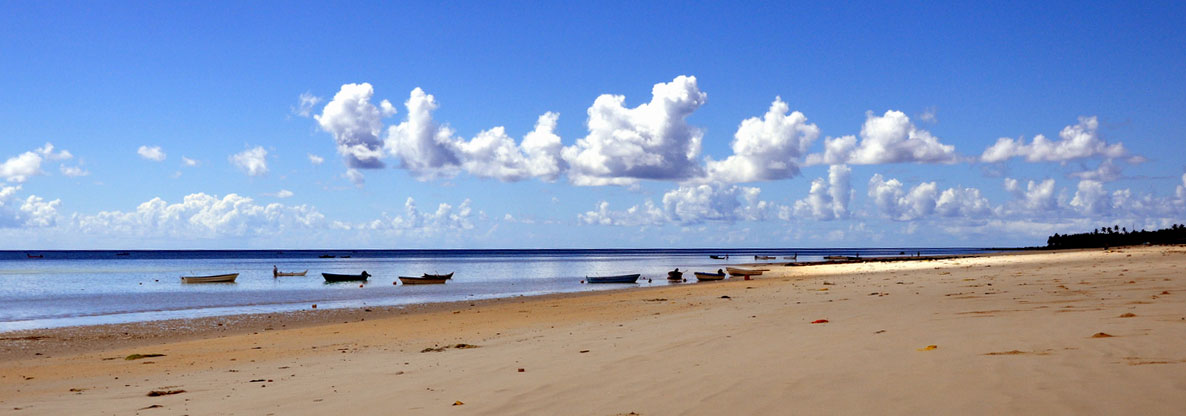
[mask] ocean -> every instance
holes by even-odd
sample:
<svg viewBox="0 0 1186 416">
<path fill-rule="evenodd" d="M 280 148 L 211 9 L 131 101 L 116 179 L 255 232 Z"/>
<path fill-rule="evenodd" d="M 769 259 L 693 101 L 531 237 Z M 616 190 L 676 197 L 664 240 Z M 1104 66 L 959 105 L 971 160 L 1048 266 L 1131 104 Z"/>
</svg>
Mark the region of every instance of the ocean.
<svg viewBox="0 0 1186 416">
<path fill-rule="evenodd" d="M 779 257 L 765 262 L 786 263 L 785 256 L 797 255 L 797 261 L 818 261 L 828 254 L 865 257 L 907 255 L 949 255 L 982 253 L 990 250 L 974 248 L 859 248 L 787 249 L 425 250 L 180 250 L 0 251 L 0 332 L 19 330 L 301 310 L 317 304 L 319 309 L 403 305 L 648 286 L 667 285 L 666 272 L 678 266 L 692 282 L 691 271 L 714 271 L 727 265 L 755 262 L 754 255 Z M 443 285 L 395 285 L 398 276 L 454 272 L 454 278 Z M 642 279 L 636 284 L 581 284 L 586 276 L 642 273 Z M 183 284 L 180 275 L 208 275 L 240 272 L 235 283 Z M 359 282 L 326 283 L 321 272 L 356 274 L 366 271 L 372 276 L 361 288 Z M 307 276 L 272 278 L 273 265 L 286 272 L 308 271 Z M 730 255 L 728 260 L 709 259 L 709 255 Z"/>
</svg>

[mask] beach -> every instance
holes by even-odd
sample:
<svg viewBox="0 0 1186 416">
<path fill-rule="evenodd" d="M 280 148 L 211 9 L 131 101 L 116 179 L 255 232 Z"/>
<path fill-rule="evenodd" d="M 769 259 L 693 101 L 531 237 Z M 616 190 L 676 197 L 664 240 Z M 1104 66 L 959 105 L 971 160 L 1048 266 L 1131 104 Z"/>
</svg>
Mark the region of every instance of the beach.
<svg viewBox="0 0 1186 416">
<path fill-rule="evenodd" d="M 869 262 L 798 267 L 772 266 L 760 277 L 712 282 L 408 306 L 304 311 L 299 312 L 22 331 L 0 334 L 0 414 L 189 414 L 193 415 L 480 414 L 672 415 L 679 414 L 1186 414 L 1186 246 L 1150 246 L 1056 252 L 1034 251 L 927 261 Z"/>
</svg>

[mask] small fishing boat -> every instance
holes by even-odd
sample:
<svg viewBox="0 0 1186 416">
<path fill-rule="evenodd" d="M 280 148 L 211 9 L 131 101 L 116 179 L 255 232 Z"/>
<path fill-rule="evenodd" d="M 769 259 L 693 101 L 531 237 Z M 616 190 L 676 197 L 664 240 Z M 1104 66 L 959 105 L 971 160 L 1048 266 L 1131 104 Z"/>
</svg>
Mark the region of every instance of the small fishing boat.
<svg viewBox="0 0 1186 416">
<path fill-rule="evenodd" d="M 447 274 L 432 274 L 424 273 L 421 278 L 430 279 L 442 279 L 447 280 L 452 279 L 454 273 L 451 272 Z"/>
<path fill-rule="evenodd" d="M 306 270 L 299 272 L 275 272 L 274 275 L 275 277 L 292 276 L 306 276 L 308 270 L 306 268 Z"/>
<path fill-rule="evenodd" d="M 586 277 L 586 281 L 589 283 L 636 283 L 640 276 L 640 274 L 628 274 L 626 275 L 604 276 L 598 276 Z"/>
<path fill-rule="evenodd" d="M 714 273 L 694 272 L 695 276 L 698 281 L 716 281 L 725 279 L 726 275 L 723 271 L 718 271 L 718 273 Z"/>
<path fill-rule="evenodd" d="M 116 253 L 115 256 L 128 256 L 131 254 L 128 252 L 118 252 L 120 253 Z"/>
<path fill-rule="evenodd" d="M 777 258 L 774 256 L 763 256 L 755 255 L 754 258 L 756 260 L 772 260 Z"/>
<path fill-rule="evenodd" d="M 240 273 L 229 273 L 231 274 L 226 274 L 202 276 L 181 276 L 181 281 L 184 283 L 233 283 L 239 274 Z"/>
<path fill-rule="evenodd" d="M 731 267 L 727 267 L 726 269 L 729 275 L 736 276 L 750 276 L 761 275 L 764 271 L 768 271 L 768 269 L 754 269 Z"/>
<path fill-rule="evenodd" d="M 32 259 L 40 259 L 44 258 L 44 254 L 34 255 L 27 253 L 26 254 L 27 258 Z"/>
<path fill-rule="evenodd" d="M 365 270 L 360 274 L 345 274 L 325 273 L 321 273 L 326 281 L 327 282 L 359 281 L 365 281 L 371 276 Z"/>
<path fill-rule="evenodd" d="M 784 256 L 783 259 L 792 260 L 797 260 L 797 253 L 792 256 Z"/>
<path fill-rule="evenodd" d="M 408 285 L 433 284 L 444 284 L 450 278 L 442 277 L 438 277 L 441 275 L 425 275 L 421 277 L 415 277 L 399 276 L 398 278 L 403 284 Z"/>
<path fill-rule="evenodd" d="M 716 259 L 720 260 L 727 259 L 727 254 L 726 256 L 710 255 L 709 257 L 712 259 Z"/>
<path fill-rule="evenodd" d="M 682 280 L 683 278 L 683 272 L 679 271 L 678 267 L 676 269 L 667 273 L 667 280 L 678 281 Z"/>
<path fill-rule="evenodd" d="M 320 258 L 335 258 L 335 256 L 333 255 L 325 254 L 317 256 Z"/>
<path fill-rule="evenodd" d="M 831 261 L 851 261 L 860 260 L 860 256 L 846 256 L 833 255 L 829 256 L 825 256 L 824 259 Z"/>
</svg>

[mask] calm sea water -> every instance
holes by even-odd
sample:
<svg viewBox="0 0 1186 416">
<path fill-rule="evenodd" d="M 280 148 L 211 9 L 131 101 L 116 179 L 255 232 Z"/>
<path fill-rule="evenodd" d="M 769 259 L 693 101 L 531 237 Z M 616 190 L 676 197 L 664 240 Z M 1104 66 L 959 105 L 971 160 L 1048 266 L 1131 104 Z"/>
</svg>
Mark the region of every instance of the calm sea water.
<svg viewBox="0 0 1186 416">
<path fill-rule="evenodd" d="M 0 251 L 0 332 L 27 329 L 132 322 L 251 313 L 285 312 L 309 308 L 312 303 L 324 308 L 400 305 L 632 287 L 666 285 L 666 272 L 676 267 L 686 271 L 713 271 L 728 264 L 755 262 L 753 255 L 779 256 L 770 262 L 789 262 L 782 257 L 798 254 L 797 261 L 817 261 L 828 255 L 892 256 L 901 253 L 932 255 L 983 253 L 988 250 L 968 248 L 905 248 L 843 249 L 656 249 L 634 250 L 318 250 L 148 251 Z M 418 276 L 424 273 L 456 273 L 446 285 L 394 286 L 398 276 Z M 585 276 L 642 273 L 640 284 L 581 285 Z M 240 272 L 236 283 L 210 284 L 182 284 L 181 275 L 205 275 Z M 373 276 L 360 288 L 358 282 L 326 284 L 321 272 L 357 274 L 365 270 Z M 274 264 L 282 271 L 308 270 L 307 277 L 271 277 Z M 729 254 L 730 260 L 713 260 L 707 256 Z"/>
</svg>

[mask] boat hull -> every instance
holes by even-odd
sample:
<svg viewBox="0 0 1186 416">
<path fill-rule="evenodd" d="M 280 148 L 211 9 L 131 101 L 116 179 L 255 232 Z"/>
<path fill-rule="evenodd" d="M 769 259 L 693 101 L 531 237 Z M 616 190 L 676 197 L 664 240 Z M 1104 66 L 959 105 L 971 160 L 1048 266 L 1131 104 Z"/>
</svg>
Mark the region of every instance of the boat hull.
<svg viewBox="0 0 1186 416">
<path fill-rule="evenodd" d="M 366 281 L 370 275 L 365 273 L 356 275 L 348 274 L 321 273 L 326 281 L 327 282 L 334 282 L 357 281 Z"/>
<path fill-rule="evenodd" d="M 306 276 L 308 270 L 304 270 L 306 271 L 298 272 L 279 272 L 274 275 L 278 277 L 293 276 Z"/>
<path fill-rule="evenodd" d="M 725 274 L 705 273 L 695 272 L 694 275 L 698 281 L 712 281 L 723 280 L 726 276 Z"/>
<path fill-rule="evenodd" d="M 438 278 L 416 277 L 411 277 L 399 276 L 398 278 L 402 284 L 409 285 L 437 284 L 443 284 L 449 279 L 445 278 Z"/>
<path fill-rule="evenodd" d="M 587 277 L 587 283 L 636 283 L 640 276 L 640 274 L 631 274 L 627 275 L 607 276 Z"/>
<path fill-rule="evenodd" d="M 726 270 L 729 275 L 736 276 L 753 276 L 760 275 L 767 270 L 761 269 L 747 269 L 741 268 L 727 267 Z"/>
<path fill-rule="evenodd" d="M 452 279 L 454 273 L 452 272 L 446 274 L 426 274 L 428 273 L 423 274 L 422 278 L 429 279 L 438 279 L 447 280 Z"/>
<path fill-rule="evenodd" d="M 184 283 L 233 283 L 239 274 L 237 273 L 232 273 L 230 274 L 202 276 L 182 276 L 180 280 Z"/>
<path fill-rule="evenodd" d="M 671 271 L 672 272 L 668 272 L 667 277 L 668 280 L 682 280 L 683 276 L 683 272 L 679 272 Z"/>
</svg>

